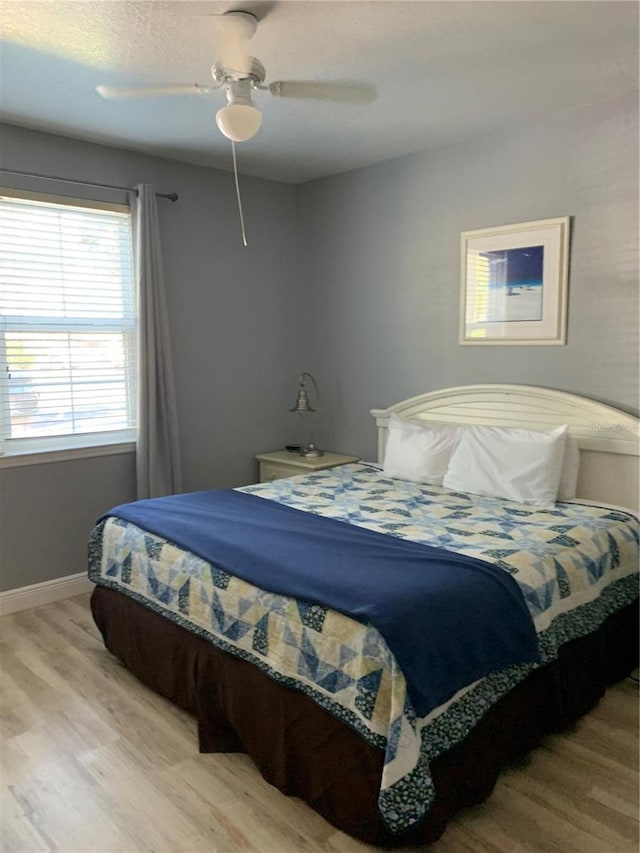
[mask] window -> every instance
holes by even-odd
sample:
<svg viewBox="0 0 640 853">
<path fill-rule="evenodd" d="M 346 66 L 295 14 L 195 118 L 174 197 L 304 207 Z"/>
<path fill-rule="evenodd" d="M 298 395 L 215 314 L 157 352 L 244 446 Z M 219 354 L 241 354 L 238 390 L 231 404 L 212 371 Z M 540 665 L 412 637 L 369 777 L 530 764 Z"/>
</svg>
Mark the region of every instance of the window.
<svg viewBox="0 0 640 853">
<path fill-rule="evenodd" d="M 132 264 L 131 216 L 128 207 L 58 199 L 52 200 L 0 192 L 0 450 L 7 454 L 60 449 L 135 440 L 136 312 Z"/>
</svg>

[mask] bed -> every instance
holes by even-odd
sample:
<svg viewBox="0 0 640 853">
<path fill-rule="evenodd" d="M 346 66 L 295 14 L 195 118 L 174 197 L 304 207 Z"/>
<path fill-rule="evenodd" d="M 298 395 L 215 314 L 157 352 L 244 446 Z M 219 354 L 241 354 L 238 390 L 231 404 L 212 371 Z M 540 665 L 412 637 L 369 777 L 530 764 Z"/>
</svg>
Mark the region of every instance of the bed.
<svg viewBox="0 0 640 853">
<path fill-rule="evenodd" d="M 400 665 L 400 647 L 386 643 L 375 625 L 301 596 L 292 597 L 234 574 L 212 560 L 178 546 L 180 535 L 162 537 L 155 529 L 114 516 L 103 519 L 91 533 L 90 578 L 96 583 L 91 608 L 106 645 L 143 683 L 197 716 L 200 751 L 248 752 L 265 778 L 285 794 L 298 796 L 340 829 L 364 841 L 383 846 L 429 843 L 440 836 L 452 814 L 489 796 L 502 766 L 534 748 L 543 734 L 564 728 L 595 705 L 607 685 L 627 675 L 637 663 L 638 527 L 634 512 L 638 497 L 638 422 L 631 415 L 575 395 L 525 386 L 458 387 L 416 397 L 374 412 L 379 436 L 379 464 L 384 458 L 389 420 L 394 414 L 436 424 L 486 424 L 546 431 L 567 423 L 580 448 L 579 499 L 544 509 L 456 493 L 441 487 L 388 479 L 377 465 L 357 464 L 240 489 L 270 512 L 277 507 L 327 523 L 319 531 L 352 528 L 407 548 L 433 547 L 488 564 L 518 584 L 535 628 L 538 659 L 514 658 L 473 680 L 450 687 L 445 701 L 419 706 L 411 680 Z"/>
</svg>

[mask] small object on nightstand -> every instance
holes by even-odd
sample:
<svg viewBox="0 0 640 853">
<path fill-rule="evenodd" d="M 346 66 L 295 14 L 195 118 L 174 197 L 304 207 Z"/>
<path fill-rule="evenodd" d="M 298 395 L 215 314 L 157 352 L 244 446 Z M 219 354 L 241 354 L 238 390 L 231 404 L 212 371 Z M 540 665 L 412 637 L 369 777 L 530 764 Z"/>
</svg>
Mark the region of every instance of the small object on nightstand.
<svg viewBox="0 0 640 853">
<path fill-rule="evenodd" d="M 255 456 L 260 464 L 260 482 L 268 482 L 278 479 L 315 471 L 324 470 L 359 461 L 359 457 L 327 452 L 321 457 L 312 457 L 298 456 L 285 450 L 262 454 Z"/>
</svg>

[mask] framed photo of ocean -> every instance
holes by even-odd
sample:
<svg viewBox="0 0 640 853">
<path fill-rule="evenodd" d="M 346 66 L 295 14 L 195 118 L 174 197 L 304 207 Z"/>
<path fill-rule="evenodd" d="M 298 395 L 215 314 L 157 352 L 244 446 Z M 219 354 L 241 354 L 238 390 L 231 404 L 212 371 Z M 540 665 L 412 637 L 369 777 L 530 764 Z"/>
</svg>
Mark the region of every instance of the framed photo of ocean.
<svg viewBox="0 0 640 853">
<path fill-rule="evenodd" d="M 566 343 L 566 315 L 569 247 L 569 217 L 558 218 L 464 232 L 461 236 L 461 286 L 460 343 L 464 345 L 562 345 Z"/>
</svg>

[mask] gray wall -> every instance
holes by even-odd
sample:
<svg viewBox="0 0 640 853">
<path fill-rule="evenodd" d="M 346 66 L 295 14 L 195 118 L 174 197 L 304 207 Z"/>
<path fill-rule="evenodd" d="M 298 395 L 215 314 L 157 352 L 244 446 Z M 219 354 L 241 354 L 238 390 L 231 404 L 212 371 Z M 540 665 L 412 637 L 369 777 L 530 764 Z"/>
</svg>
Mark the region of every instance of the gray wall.
<svg viewBox="0 0 640 853">
<path fill-rule="evenodd" d="M 96 520 L 107 508 L 135 498 L 135 463 L 133 454 L 120 454 L 71 461 L 32 465 L 0 470 L 0 559 L 2 590 L 16 588 L 86 570 L 88 533 Z"/>
<path fill-rule="evenodd" d="M 290 186 L 248 177 L 241 180 L 249 248 L 241 245 L 232 174 L 4 125 L 0 127 L 2 167 L 127 186 L 152 181 L 159 191 L 179 192 L 179 203 L 158 200 L 176 381 L 185 490 L 239 485 L 256 480 L 255 453 L 280 448 L 295 429 L 286 410 L 292 405 L 297 373 L 303 369 L 298 321 L 301 293 L 295 267 L 295 189 Z M 0 470 L 0 589 L 11 589 L 85 570 L 86 538 L 92 519 L 115 503 L 133 499 L 133 456 L 128 455 Z M 61 184 L 36 182 L 46 192 L 63 192 Z M 2 175 L 6 186 L 35 184 Z"/>
<path fill-rule="evenodd" d="M 449 386 L 483 382 L 527 383 L 574 392 L 638 412 L 638 125 L 636 97 L 563 115 L 531 128 L 508 132 L 503 130 L 433 152 L 420 153 L 298 187 L 300 271 L 308 289 L 307 317 L 312 317 L 307 368 L 316 374 L 323 396 L 319 427 L 319 444 L 375 459 L 376 435 L 369 408 L 385 406 L 423 392 Z M 458 342 L 460 239 L 461 231 L 565 215 L 572 217 L 567 346 L 528 347 L 459 347 Z"/>
</svg>

